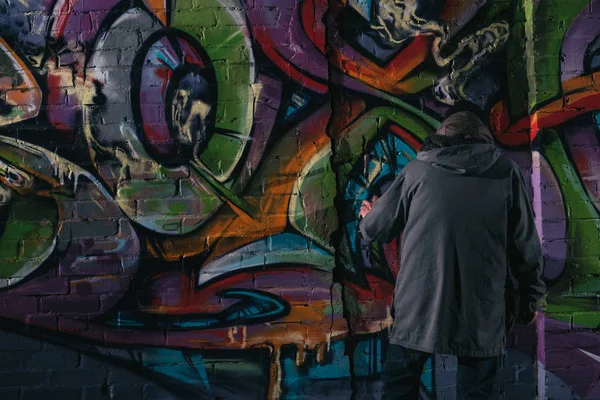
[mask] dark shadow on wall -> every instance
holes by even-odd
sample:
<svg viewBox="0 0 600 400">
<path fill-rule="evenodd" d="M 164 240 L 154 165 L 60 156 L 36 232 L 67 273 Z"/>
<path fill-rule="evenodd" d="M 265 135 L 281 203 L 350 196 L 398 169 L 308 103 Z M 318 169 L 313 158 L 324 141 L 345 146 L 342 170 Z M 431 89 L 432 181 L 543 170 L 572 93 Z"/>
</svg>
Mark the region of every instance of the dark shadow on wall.
<svg viewBox="0 0 600 400">
<path fill-rule="evenodd" d="M 171 400 L 188 399 L 206 400 L 245 399 L 261 399 L 266 397 L 269 355 L 263 350 L 240 352 L 215 353 L 174 349 L 148 348 L 141 349 L 134 346 L 115 348 L 101 347 L 65 334 L 54 332 L 5 319 L 0 319 L 0 398 L 4 400 L 19 399 L 107 399 L 148 400 L 167 399 Z M 252 370 L 259 372 L 255 376 L 249 377 L 241 376 L 237 366 L 250 361 L 254 363 Z M 199 358 L 203 368 L 195 377 L 193 372 Z M 172 352 L 171 358 L 165 356 L 165 352 Z M 256 368 L 257 364 L 265 367 Z M 153 359 L 161 361 L 153 363 Z"/>
</svg>

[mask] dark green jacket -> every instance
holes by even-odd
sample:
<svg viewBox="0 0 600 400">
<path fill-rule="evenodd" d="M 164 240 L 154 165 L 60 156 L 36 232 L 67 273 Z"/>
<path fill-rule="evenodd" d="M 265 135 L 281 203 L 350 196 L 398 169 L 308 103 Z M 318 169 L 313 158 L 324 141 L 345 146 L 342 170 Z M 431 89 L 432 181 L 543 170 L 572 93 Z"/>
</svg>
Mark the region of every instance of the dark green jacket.
<svg viewBox="0 0 600 400">
<path fill-rule="evenodd" d="M 442 148 L 422 152 L 402 170 L 388 190 L 373 206 L 372 211 L 360 222 L 360 231 L 366 240 L 388 242 L 402 232 L 401 265 L 394 292 L 394 320 L 389 342 L 425 352 L 477 357 L 500 355 L 505 349 L 505 287 L 508 265 L 519 284 L 524 307 L 534 310 L 544 294 L 545 286 L 542 280 L 543 262 L 540 242 L 522 173 L 516 164 L 491 144 L 475 143 Z"/>
</svg>

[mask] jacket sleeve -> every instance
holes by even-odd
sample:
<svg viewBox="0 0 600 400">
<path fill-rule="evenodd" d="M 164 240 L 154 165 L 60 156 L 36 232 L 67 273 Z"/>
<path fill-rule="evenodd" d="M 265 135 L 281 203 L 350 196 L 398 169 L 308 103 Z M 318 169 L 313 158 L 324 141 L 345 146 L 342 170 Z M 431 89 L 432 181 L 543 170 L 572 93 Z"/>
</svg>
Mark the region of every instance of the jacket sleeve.
<svg viewBox="0 0 600 400">
<path fill-rule="evenodd" d="M 404 229 L 407 210 L 405 191 L 405 174 L 401 172 L 388 189 L 373 205 L 371 211 L 362 220 L 359 225 L 360 232 L 366 240 L 387 243 L 399 235 Z"/>
<path fill-rule="evenodd" d="M 528 197 L 523 174 L 516 166 L 512 183 L 512 203 L 509 211 L 508 244 L 508 259 L 512 274 L 518 280 L 520 296 L 520 315 L 527 315 L 536 311 L 546 289 L 545 283 L 542 279 L 543 269 L 543 259 L 540 239 L 536 227 L 533 212 Z"/>
</svg>

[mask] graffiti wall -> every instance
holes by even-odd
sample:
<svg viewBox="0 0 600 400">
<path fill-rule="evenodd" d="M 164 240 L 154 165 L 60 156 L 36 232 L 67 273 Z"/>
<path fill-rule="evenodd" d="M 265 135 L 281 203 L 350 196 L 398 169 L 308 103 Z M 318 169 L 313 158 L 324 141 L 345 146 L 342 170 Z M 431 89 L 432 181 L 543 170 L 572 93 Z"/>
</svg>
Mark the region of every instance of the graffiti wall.
<svg viewBox="0 0 600 400">
<path fill-rule="evenodd" d="M 360 202 L 381 194 L 418 151 L 424 138 L 436 131 L 444 111 L 460 98 L 477 103 L 488 113 L 498 147 L 523 166 L 544 247 L 549 294 L 544 314 L 535 327 L 518 327 L 511 336 L 496 390 L 503 398 L 600 399 L 600 305 L 600 103 L 596 75 L 600 67 L 600 2 L 596 0 L 31 0 L 0 0 L 0 326 L 4 332 L 0 345 L 0 393 L 7 398 L 46 398 L 372 399 L 381 397 L 379 375 L 385 354 L 394 281 L 400 270 L 398 241 L 383 245 L 365 243 L 357 233 Z M 452 357 L 436 356 L 427 364 L 422 381 L 423 398 L 452 399 L 456 365 Z"/>
</svg>

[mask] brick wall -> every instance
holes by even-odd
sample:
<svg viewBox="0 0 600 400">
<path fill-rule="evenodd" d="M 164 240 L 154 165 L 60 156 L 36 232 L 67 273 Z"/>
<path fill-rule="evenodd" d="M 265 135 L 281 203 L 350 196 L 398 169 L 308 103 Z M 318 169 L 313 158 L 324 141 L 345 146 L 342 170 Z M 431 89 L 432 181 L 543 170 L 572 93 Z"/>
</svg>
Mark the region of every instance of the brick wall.
<svg viewBox="0 0 600 400">
<path fill-rule="evenodd" d="M 544 249 L 549 292 L 544 314 L 535 326 L 515 328 L 498 378 L 496 394 L 503 399 L 598 399 L 599 325 L 598 129 L 600 118 L 595 73 L 600 67 L 600 4 L 595 0 L 496 1 L 446 0 L 277 0 L 32 0 L 19 2 L 0 0 L 0 328 L 0 399 L 264 399 L 380 398 L 380 371 L 386 348 L 394 279 L 399 269 L 398 244 L 368 244 L 357 235 L 357 213 L 361 201 L 381 192 L 418 151 L 424 138 L 435 131 L 446 108 L 458 99 L 469 99 L 487 111 L 498 146 L 521 166 L 526 175 Z M 422 395 L 429 399 L 454 399 L 456 361 L 450 356 L 435 356 L 427 365 L 422 378 Z"/>
</svg>

